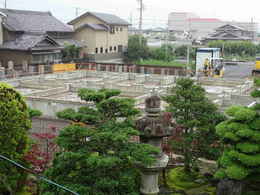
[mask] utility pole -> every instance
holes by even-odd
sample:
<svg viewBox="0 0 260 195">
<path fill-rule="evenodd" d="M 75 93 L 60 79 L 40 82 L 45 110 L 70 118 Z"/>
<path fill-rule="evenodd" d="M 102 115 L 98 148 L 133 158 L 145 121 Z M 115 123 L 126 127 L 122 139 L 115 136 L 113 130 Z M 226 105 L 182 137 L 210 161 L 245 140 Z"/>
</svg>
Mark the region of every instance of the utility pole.
<svg viewBox="0 0 260 195">
<path fill-rule="evenodd" d="M 139 36 L 140 46 L 142 42 L 142 37 L 143 31 L 142 33 L 143 18 L 143 11 L 144 9 L 143 0 L 138 0 L 139 3 L 140 1 L 140 9 L 139 24 Z"/>
<path fill-rule="evenodd" d="M 78 17 L 80 8 L 79 7 L 75 7 L 75 16 Z"/>
<path fill-rule="evenodd" d="M 134 13 L 130 12 L 130 16 L 129 20 L 131 25 L 133 26 L 133 14 Z"/>
<path fill-rule="evenodd" d="M 7 0 L 5 0 L 4 4 L 5 10 L 7 7 Z"/>
<path fill-rule="evenodd" d="M 167 27 L 166 32 L 166 36 L 165 39 L 166 37 L 165 43 L 166 41 L 165 48 L 165 55 L 168 60 L 167 56 L 168 58 L 168 53 L 169 39 L 169 27 L 167 24 L 167 26 L 166 29 Z"/>
<path fill-rule="evenodd" d="M 190 63 L 190 49 L 189 42 L 191 39 L 191 27 L 190 20 L 188 21 L 188 25 L 187 40 L 187 56 L 186 69 L 186 71 Z"/>
</svg>

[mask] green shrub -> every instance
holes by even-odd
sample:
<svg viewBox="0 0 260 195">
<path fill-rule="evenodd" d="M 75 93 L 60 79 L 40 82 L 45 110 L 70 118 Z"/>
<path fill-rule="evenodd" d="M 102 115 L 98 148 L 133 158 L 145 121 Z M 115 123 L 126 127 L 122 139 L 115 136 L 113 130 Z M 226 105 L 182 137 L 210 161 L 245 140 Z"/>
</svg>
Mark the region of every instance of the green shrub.
<svg viewBox="0 0 260 195">
<path fill-rule="evenodd" d="M 249 173 L 247 169 L 241 166 L 235 165 L 231 165 L 233 166 L 229 166 L 226 170 L 226 174 L 229 178 L 237 180 L 241 180 L 245 178 L 249 175 Z"/>
<path fill-rule="evenodd" d="M 236 136 L 237 135 L 240 137 L 245 138 L 249 138 L 253 136 L 254 136 L 254 131 L 253 131 L 249 129 L 241 129 L 243 130 L 239 130 L 236 132 Z"/>
<path fill-rule="evenodd" d="M 255 98 L 260 97 L 260 90 L 256 90 L 258 89 L 254 90 L 251 94 L 251 96 Z"/>
<path fill-rule="evenodd" d="M 223 137 L 224 137 L 224 136 L 228 129 L 227 128 L 228 123 L 229 125 L 229 121 L 225 121 L 223 122 L 222 122 L 216 126 L 216 132 L 218 136 Z"/>
<path fill-rule="evenodd" d="M 41 111 L 29 108 L 28 109 L 28 110 L 30 118 L 37 117 L 41 116 L 42 114 L 42 112 Z"/>
<path fill-rule="evenodd" d="M 246 153 L 254 153 L 259 151 L 260 150 L 260 146 L 257 144 L 246 142 L 244 143 L 238 143 L 236 146 L 236 148 L 240 150 L 241 152 Z"/>
<path fill-rule="evenodd" d="M 227 176 L 224 169 L 220 169 L 215 173 L 214 177 L 218 179 L 223 179 L 227 177 Z"/>
<path fill-rule="evenodd" d="M 185 172 L 183 167 L 179 167 L 172 169 L 168 174 L 168 185 L 172 188 L 178 190 L 186 190 L 201 186 L 202 184 L 195 183 L 194 181 L 199 178 L 198 174 L 196 173 L 191 173 Z"/>
<path fill-rule="evenodd" d="M 232 141 L 237 141 L 240 139 L 238 138 L 240 137 L 236 136 L 237 135 L 231 132 L 226 132 L 223 137 L 226 139 L 228 139 Z"/>
<path fill-rule="evenodd" d="M 27 106 L 22 96 L 11 87 L 5 84 L 0 83 L 0 147 L 0 154 L 5 156 L 15 161 L 24 165 L 28 165 L 23 160 L 24 156 L 28 149 L 29 144 L 28 131 L 31 127 L 31 123 Z M 15 194 L 22 190 L 27 175 L 22 169 L 18 168 L 6 161 L 0 160 L 0 194 Z"/>
<path fill-rule="evenodd" d="M 226 166 L 230 166 L 234 163 L 232 163 L 232 159 L 230 157 L 228 152 L 224 152 L 222 156 L 220 157 L 218 161 L 220 165 L 221 164 L 223 166 L 228 167 Z"/>
<path fill-rule="evenodd" d="M 174 61 L 165 61 L 161 60 L 149 59 L 150 60 L 145 60 L 134 62 L 138 65 L 150 65 L 165 66 L 181 67 L 185 67 L 186 65 L 182 63 Z"/>
<path fill-rule="evenodd" d="M 246 108 L 242 108 L 236 112 L 234 116 L 234 119 L 240 121 L 252 121 L 256 115 L 256 112 L 250 109 Z"/>
<path fill-rule="evenodd" d="M 221 179 L 226 178 L 238 180 L 245 180 L 249 178 L 253 175 L 257 173 L 257 170 L 260 170 L 260 131 L 259 122 L 260 118 L 259 114 L 255 111 L 251 109 L 243 107 L 236 106 L 228 109 L 226 112 L 230 117 L 227 121 L 223 122 L 216 127 L 217 133 L 222 139 L 223 144 L 225 145 L 223 154 L 218 161 L 219 165 L 219 169 L 215 176 L 217 178 Z"/>
<path fill-rule="evenodd" d="M 241 106 L 232 106 L 225 111 L 227 115 L 228 114 L 230 116 L 234 116 L 237 111 L 241 109 Z"/>
<path fill-rule="evenodd" d="M 255 86 L 260 87 L 260 78 L 254 78 L 254 82 Z"/>
<path fill-rule="evenodd" d="M 255 130 L 260 130 L 260 119 L 257 119 L 253 120 L 251 123 L 250 121 L 249 127 Z"/>
<path fill-rule="evenodd" d="M 237 153 L 236 158 L 238 160 L 244 165 L 247 166 L 259 166 L 260 164 L 260 154 L 253 155 L 249 155 L 241 153 Z"/>
</svg>

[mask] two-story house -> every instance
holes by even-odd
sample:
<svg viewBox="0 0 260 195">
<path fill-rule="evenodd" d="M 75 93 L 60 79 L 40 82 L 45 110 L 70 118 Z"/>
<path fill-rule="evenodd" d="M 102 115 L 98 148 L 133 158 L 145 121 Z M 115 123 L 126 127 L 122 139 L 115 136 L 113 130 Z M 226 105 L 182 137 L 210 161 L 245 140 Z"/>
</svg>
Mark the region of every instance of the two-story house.
<svg viewBox="0 0 260 195">
<path fill-rule="evenodd" d="M 0 61 L 3 66 L 7 66 L 8 61 L 13 61 L 15 65 L 21 65 L 25 61 L 30 64 L 52 62 L 56 62 L 61 60 L 61 52 L 66 44 L 73 44 L 79 46 L 81 45 L 77 41 L 73 40 L 73 32 L 74 34 L 73 28 L 63 23 L 57 19 L 49 12 L 30 11 L 18 10 L 4 9 L 0 9 Z"/>
<path fill-rule="evenodd" d="M 123 52 L 127 49 L 128 41 L 128 29 L 129 23 L 122 19 L 117 16 L 111 14 L 91 12 L 88 12 L 76 18 L 67 24 L 73 25 L 75 33 L 74 34 L 74 39 L 75 39 L 85 46 L 82 51 L 82 55 L 87 55 L 89 58 L 97 61 L 102 60 L 107 60 L 121 58 L 123 57 Z"/>
<path fill-rule="evenodd" d="M 203 42 L 207 42 L 216 40 L 235 41 L 254 41 L 256 36 L 255 34 L 256 32 L 252 30 L 243 28 L 239 26 L 228 24 L 221 26 L 216 29 L 215 28 L 215 32 L 211 34 L 203 40 Z"/>
</svg>

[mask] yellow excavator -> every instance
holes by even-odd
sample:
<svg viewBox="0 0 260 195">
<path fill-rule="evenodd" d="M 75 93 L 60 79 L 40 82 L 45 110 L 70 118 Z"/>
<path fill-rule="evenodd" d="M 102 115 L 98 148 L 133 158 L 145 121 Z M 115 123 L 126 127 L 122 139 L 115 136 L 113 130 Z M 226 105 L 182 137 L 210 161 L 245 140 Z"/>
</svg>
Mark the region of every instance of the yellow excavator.
<svg viewBox="0 0 260 195">
<path fill-rule="evenodd" d="M 252 75 L 255 76 L 260 76 L 260 57 L 256 57 L 256 60 L 255 67 L 252 71 Z"/>
<path fill-rule="evenodd" d="M 225 69 L 224 70 L 223 60 L 220 58 L 210 59 L 206 58 L 203 65 L 204 65 L 203 68 L 202 72 L 204 73 L 204 76 L 209 77 L 219 78 L 223 77 Z"/>
<path fill-rule="evenodd" d="M 203 74 L 206 77 L 210 77 L 219 78 L 223 77 L 225 69 L 224 67 L 223 60 L 220 56 L 221 56 L 221 52 L 220 48 L 197 48 L 196 53 L 196 74 L 199 75 Z"/>
</svg>

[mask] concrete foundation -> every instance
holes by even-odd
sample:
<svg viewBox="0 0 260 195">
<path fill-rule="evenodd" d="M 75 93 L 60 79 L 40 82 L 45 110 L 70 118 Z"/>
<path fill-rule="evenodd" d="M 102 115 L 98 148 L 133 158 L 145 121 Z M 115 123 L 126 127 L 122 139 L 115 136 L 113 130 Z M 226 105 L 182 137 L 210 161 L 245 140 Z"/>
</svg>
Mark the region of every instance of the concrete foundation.
<svg viewBox="0 0 260 195">
<path fill-rule="evenodd" d="M 136 107 L 144 110 L 144 101 L 155 89 L 159 95 L 164 95 L 170 92 L 171 87 L 175 85 L 178 76 L 153 74 L 145 74 L 117 72 L 111 72 L 87 70 L 81 70 L 79 71 L 31 76 L 13 79 L 6 79 L 2 77 L 2 82 L 8 83 L 16 88 L 21 94 L 25 96 L 28 104 L 31 108 L 42 110 L 44 117 L 52 118 L 56 119 L 56 113 L 67 108 L 77 109 L 83 105 L 94 106 L 80 100 L 77 93 L 80 88 L 88 88 L 96 90 L 104 88 L 121 90 L 122 92 L 120 97 L 130 97 L 136 99 Z M 194 78 L 194 80 L 202 85 L 205 89 L 209 98 L 218 105 L 219 105 L 222 110 L 233 104 L 246 106 L 250 104 L 253 100 L 250 95 L 250 92 L 253 86 L 253 82 L 249 80 L 237 79 L 238 80 L 200 78 L 198 79 Z M 119 69 L 128 68 L 119 65 Z M 145 70 L 141 69 L 141 73 Z M 162 105 L 166 106 L 164 102 Z M 101 68 L 98 65 L 97 68 Z"/>
</svg>

